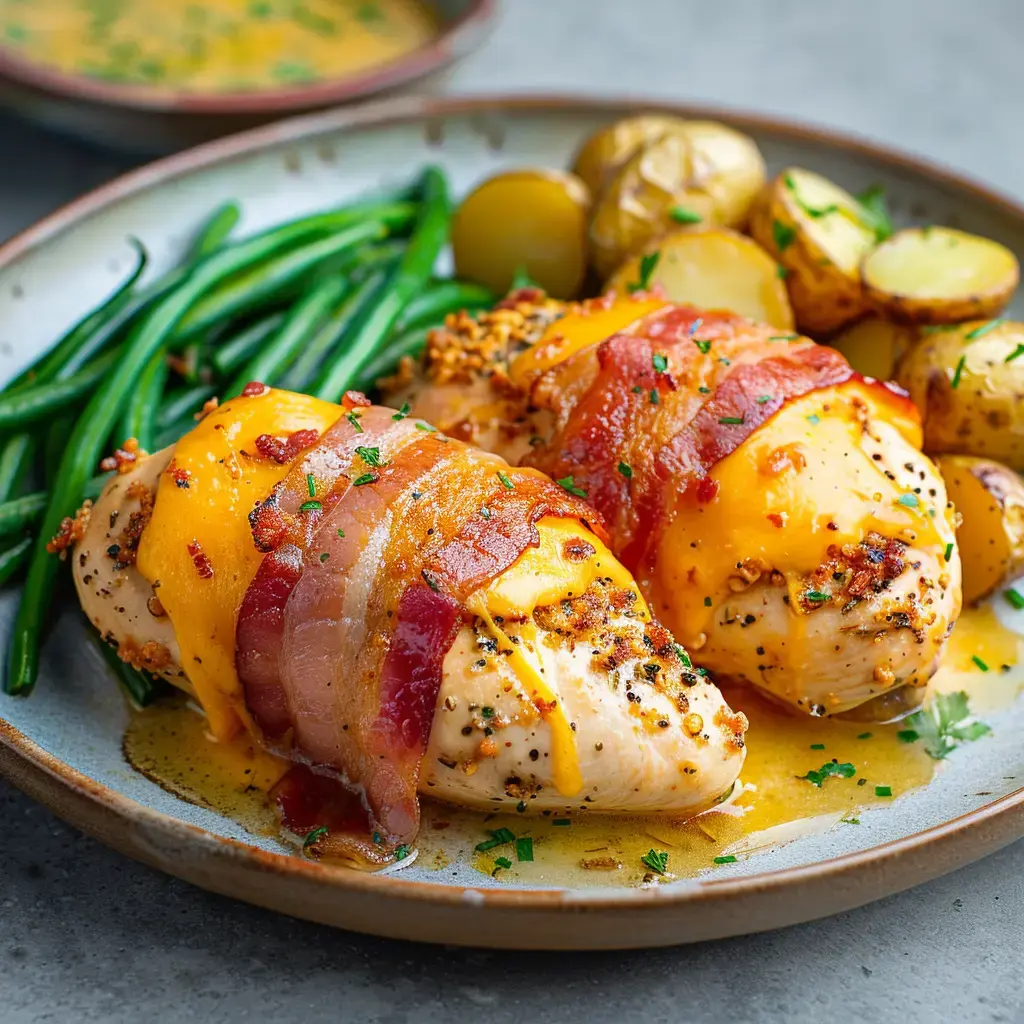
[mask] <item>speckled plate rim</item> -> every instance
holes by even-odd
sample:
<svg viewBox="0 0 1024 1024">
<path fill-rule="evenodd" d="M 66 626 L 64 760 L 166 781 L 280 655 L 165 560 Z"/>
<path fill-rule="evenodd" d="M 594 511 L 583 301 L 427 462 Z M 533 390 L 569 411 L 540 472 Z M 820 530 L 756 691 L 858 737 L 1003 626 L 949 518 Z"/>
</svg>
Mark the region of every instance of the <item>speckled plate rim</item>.
<svg viewBox="0 0 1024 1024">
<path fill-rule="evenodd" d="M 477 888 L 361 873 L 262 850 L 209 832 L 137 803 L 65 764 L 0 717 L 0 773 L 76 827 L 136 859 L 208 889 L 295 916 L 383 936 L 453 944 L 529 949 L 637 948 L 704 940 L 770 929 L 843 912 L 959 868 L 1024 836 L 1024 787 L 958 817 L 906 837 L 818 863 L 735 878 L 622 890 L 550 890 Z M 260 150 L 282 148 L 328 133 L 457 116 L 522 116 L 579 112 L 606 114 L 609 119 L 642 109 L 724 121 L 739 128 L 825 145 L 926 177 L 950 190 L 970 193 L 1024 224 L 1024 206 L 952 171 L 857 137 L 774 118 L 718 108 L 633 99 L 543 96 L 394 100 L 288 120 L 217 141 L 147 165 L 77 199 L 0 246 L 0 269 L 109 205 L 214 164 L 233 160 Z"/>
<path fill-rule="evenodd" d="M 180 90 L 113 83 L 60 71 L 21 57 L 11 47 L 0 44 L 0 78 L 52 95 L 140 111 L 219 116 L 265 114 L 279 115 L 351 101 L 395 89 L 424 77 L 464 56 L 477 47 L 492 28 L 497 9 L 497 0 L 470 0 L 465 13 L 442 24 L 440 32 L 429 43 L 385 64 L 351 76 L 333 78 L 320 83 L 260 91 L 191 94 Z"/>
</svg>

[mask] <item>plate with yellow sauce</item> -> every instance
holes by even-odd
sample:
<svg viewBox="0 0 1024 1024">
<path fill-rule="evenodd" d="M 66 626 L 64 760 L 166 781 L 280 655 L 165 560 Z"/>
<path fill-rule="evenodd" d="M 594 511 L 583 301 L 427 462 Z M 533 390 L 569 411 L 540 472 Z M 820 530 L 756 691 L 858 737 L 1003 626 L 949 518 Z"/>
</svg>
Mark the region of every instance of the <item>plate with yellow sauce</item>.
<svg viewBox="0 0 1024 1024">
<path fill-rule="evenodd" d="M 69 822 L 137 859 L 214 891 L 335 926 L 406 939 L 508 948 L 596 949 L 670 945 L 779 927 L 851 909 L 962 866 L 1024 836 L 1024 603 L 1008 583 L 958 616 L 922 709 L 891 723 L 797 713 L 746 686 L 719 680 L 725 700 L 747 718 L 746 757 L 738 778 L 712 807 L 689 819 L 670 813 L 596 814 L 581 806 L 546 814 L 506 804 L 491 814 L 425 796 L 417 847 L 383 872 L 356 871 L 329 861 L 282 832 L 267 799 L 285 769 L 243 737 L 214 742 L 209 722 L 186 695 L 164 697 L 140 711 L 124 702 L 73 598 L 65 594 L 42 654 L 37 689 L 27 698 L 0 696 L 0 771 Z M 79 200 L 0 248 L 0 376 L 9 380 L 123 278 L 136 259 L 129 237 L 142 241 L 157 275 L 177 264 L 195 226 L 221 203 L 238 201 L 245 235 L 373 193 L 405 187 L 409 168 L 438 164 L 458 198 L 495 173 L 522 167 L 564 168 L 592 133 L 635 109 L 635 105 L 548 97 L 397 101 L 272 125 L 152 165 Z M 770 171 L 807 166 L 855 192 L 882 185 L 896 226 L 923 219 L 979 234 L 1024 255 L 1024 208 L 916 160 L 834 135 L 763 118 L 654 105 L 659 112 L 700 121 L 721 120 L 754 139 Z M 18 594 L 0 590 L 0 630 L 9 646 Z M 1021 315 L 1019 300 L 1003 316 Z"/>
<path fill-rule="evenodd" d="M 462 56 L 480 41 L 494 10 L 492 0 L 169 0 L 4 0 L 0 5 L 0 98 L 9 105 L 67 129 L 131 150 L 162 149 L 191 143 L 270 118 L 368 97 L 430 75 Z M 77 128 L 62 101 L 74 101 L 83 118 Z"/>
</svg>

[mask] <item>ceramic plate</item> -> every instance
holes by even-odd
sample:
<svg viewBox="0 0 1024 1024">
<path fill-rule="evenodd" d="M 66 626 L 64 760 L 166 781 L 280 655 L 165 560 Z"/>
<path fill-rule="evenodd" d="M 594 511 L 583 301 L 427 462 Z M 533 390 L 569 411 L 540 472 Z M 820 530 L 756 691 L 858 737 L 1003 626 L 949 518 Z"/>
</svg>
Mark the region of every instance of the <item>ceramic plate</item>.
<svg viewBox="0 0 1024 1024">
<path fill-rule="evenodd" d="M 84 620 L 68 605 L 46 647 L 41 680 L 30 699 L 0 698 L 0 770 L 71 823 L 139 860 L 209 889 L 320 922 L 382 935 L 439 942 L 522 948 L 615 948 L 678 943 L 772 928 L 850 909 L 961 866 L 1024 835 L 1024 701 L 988 717 L 994 733 L 951 758 L 931 785 L 861 815 L 860 827 L 831 826 L 687 879 L 649 887 L 534 887 L 500 884 L 459 858 L 440 871 L 418 861 L 394 876 L 361 874 L 301 859 L 272 838 L 252 835 L 215 811 L 181 801 L 127 766 L 121 748 L 127 713 L 119 693 L 85 635 Z M 441 163 L 459 192 L 483 176 L 510 165 L 565 165 L 581 140 L 598 126 L 639 106 L 563 99 L 405 100 L 285 122 L 206 146 L 142 169 L 76 201 L 0 249 L 0 374 L 5 380 L 113 286 L 133 260 L 126 236 L 142 238 L 160 271 L 180 255 L 184 233 L 218 202 L 233 196 L 245 205 L 244 229 L 252 230 L 382 187 L 403 183 L 425 162 Z M 1024 257 L 1024 208 L 942 171 L 856 140 L 749 116 L 660 106 L 686 116 L 724 120 L 754 135 L 773 169 L 790 162 L 812 167 L 856 190 L 880 181 L 886 188 L 897 219 L 953 224 L 999 240 Z M 16 595 L 0 596 L 0 618 L 8 629 Z"/>
</svg>

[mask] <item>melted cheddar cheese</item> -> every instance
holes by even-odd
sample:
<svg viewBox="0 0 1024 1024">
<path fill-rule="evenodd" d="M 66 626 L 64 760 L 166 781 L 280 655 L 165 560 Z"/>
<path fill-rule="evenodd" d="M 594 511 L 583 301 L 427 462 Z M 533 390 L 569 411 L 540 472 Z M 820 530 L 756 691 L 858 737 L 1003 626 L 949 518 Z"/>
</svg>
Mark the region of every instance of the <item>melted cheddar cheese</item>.
<svg viewBox="0 0 1024 1024">
<path fill-rule="evenodd" d="M 237 733 L 247 716 L 235 665 L 235 628 L 238 609 L 264 555 L 254 545 L 247 513 L 268 495 L 291 467 L 255 455 L 255 439 L 262 434 L 285 436 L 302 429 L 327 430 L 340 416 L 340 406 L 290 392 L 271 390 L 258 397 L 233 399 L 206 417 L 177 443 L 172 459 L 159 482 L 154 511 L 138 549 L 137 568 L 153 586 L 175 630 L 183 668 L 218 740 L 227 740 Z M 213 574 L 206 579 L 197 566 L 195 551 L 205 557 Z"/>
<path fill-rule="evenodd" d="M 803 617 L 798 591 L 807 575 L 824 562 L 830 545 L 859 544 L 870 531 L 917 546 L 941 550 L 954 541 L 953 509 L 939 506 L 925 493 L 913 493 L 920 481 L 910 467 L 900 465 L 888 466 L 881 456 L 875 458 L 880 446 L 866 443 L 863 412 L 871 417 L 871 431 L 884 444 L 886 437 L 900 438 L 916 448 L 920 446 L 920 428 L 912 419 L 903 417 L 888 404 L 880 408 L 873 388 L 852 381 L 837 388 L 824 389 L 793 400 L 715 467 L 709 476 L 718 486 L 716 499 L 706 503 L 680 502 L 663 537 L 657 564 L 641 585 L 660 616 L 677 625 L 678 640 L 698 650 L 718 608 L 731 596 L 730 579 L 748 559 L 764 571 L 772 568 L 784 575 L 791 594 L 790 607 L 794 617 L 792 649 L 798 650 Z"/>
</svg>

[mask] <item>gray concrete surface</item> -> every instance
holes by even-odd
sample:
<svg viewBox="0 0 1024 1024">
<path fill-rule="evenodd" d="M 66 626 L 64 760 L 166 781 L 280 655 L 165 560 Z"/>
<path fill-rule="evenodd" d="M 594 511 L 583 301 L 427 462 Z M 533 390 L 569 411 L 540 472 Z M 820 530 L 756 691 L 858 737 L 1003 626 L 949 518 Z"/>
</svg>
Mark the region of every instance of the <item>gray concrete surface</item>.
<svg viewBox="0 0 1024 1024">
<path fill-rule="evenodd" d="M 0 1022 L 14 1024 L 41 1021 L 364 1021 L 379 1024 L 473 1020 L 522 1024 L 686 1021 L 793 1022 L 1024 1021 L 1024 842 L 951 876 L 850 914 L 785 931 L 682 949 L 630 954 L 524 955 L 423 948 L 329 931 L 217 898 L 136 865 L 76 833 L 0 782 Z M 705 0 L 507 0 L 499 32 L 452 78 L 450 92 L 556 89 L 700 99 L 831 123 L 938 159 L 1024 197 L 1024 145 L 1017 130 L 1024 110 L 1024 6 L 1017 0 Z M 0 236 L 7 235 L 127 164 L 0 119 Z"/>
</svg>

